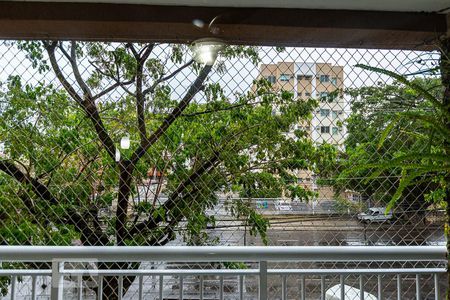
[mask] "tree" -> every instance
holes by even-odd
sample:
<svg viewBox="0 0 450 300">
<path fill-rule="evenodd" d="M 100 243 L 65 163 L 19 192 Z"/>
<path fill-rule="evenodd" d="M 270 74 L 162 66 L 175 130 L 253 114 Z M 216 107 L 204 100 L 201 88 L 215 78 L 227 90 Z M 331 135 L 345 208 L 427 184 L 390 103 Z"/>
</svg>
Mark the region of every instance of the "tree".
<svg viewBox="0 0 450 300">
<path fill-rule="evenodd" d="M 285 134 L 295 124 L 310 117 L 317 104 L 315 100 L 297 101 L 290 92 L 273 90 L 269 82 L 264 79 L 254 81 L 254 89 L 233 99 L 226 96 L 222 87 L 210 79 L 212 66 L 198 64 L 190 59 L 186 45 L 80 43 L 76 42 L 43 41 L 17 43 L 18 49 L 25 52 L 35 70 L 43 74 L 53 73 L 58 82 L 28 84 L 19 76 L 10 76 L 1 95 L 0 141 L 4 146 L 4 156 L 0 161 L 1 216 L 1 236 L 4 243 L 68 245 L 73 239 L 79 239 L 83 245 L 163 245 L 181 235 L 188 244 L 207 244 L 212 242 L 207 235 L 206 227 L 215 225 L 215 218 L 205 212 L 217 204 L 217 194 L 229 191 L 239 192 L 247 197 L 261 196 L 261 190 L 292 195 L 305 194 L 292 180 L 291 168 L 315 169 L 324 159 L 329 147 L 316 147 L 298 130 L 294 138 Z M 254 234 L 260 234 L 264 240 L 269 222 L 247 205 L 231 203 L 230 211 L 244 220 Z M 216 63 L 217 72 L 226 72 L 226 58 L 245 58 L 256 64 L 260 61 L 256 47 L 226 47 L 222 55 L 224 61 Z M 117 277 L 104 277 L 104 299 L 117 299 L 118 289 Z M 155 191 L 141 199 L 140 188 L 147 185 L 149 169 L 160 174 Z M 132 148 L 120 150 L 116 144 L 124 136 L 130 136 Z M 181 89 L 181 83 L 190 84 L 179 98 L 174 89 Z M 130 286 L 134 278 L 124 278 L 124 292 Z M 118 203 L 111 216 L 102 212 Z M 117 264 L 122 268 L 135 268 L 139 265 Z M 102 264 L 99 268 L 110 268 L 111 264 Z M 163 192 L 168 200 L 159 201 Z M 185 72 L 196 76 L 186 77 Z M 272 113 L 276 106 L 278 113 Z"/>
<path fill-rule="evenodd" d="M 408 163 L 416 162 L 422 158 L 409 154 L 409 158 L 405 157 L 405 153 L 422 153 L 431 147 L 430 139 L 437 144 L 442 142 L 435 133 L 435 127 L 417 122 L 409 118 L 401 118 L 402 115 L 410 115 L 425 114 L 429 116 L 437 114 L 427 97 L 410 85 L 417 86 L 427 91 L 431 95 L 436 98 L 442 97 L 442 86 L 439 79 L 435 77 L 419 77 L 408 83 L 399 80 L 391 84 L 383 84 L 352 89 L 346 91 L 351 98 L 351 114 L 346 121 L 348 135 L 345 144 L 345 151 L 339 167 L 342 172 L 335 183 L 338 193 L 346 188 L 359 192 L 364 198 L 370 198 L 372 202 L 391 203 L 391 207 L 399 200 L 400 195 L 397 191 L 402 173 L 402 165 L 392 163 L 405 158 Z M 401 194 L 401 202 L 396 204 L 403 206 L 405 210 L 413 211 L 417 215 L 424 216 L 424 205 L 426 195 L 436 189 L 437 184 L 425 179 L 404 187 Z M 379 168 L 374 173 L 373 168 L 380 167 L 381 162 L 385 168 Z M 389 134 L 386 130 L 392 130 Z"/>
<path fill-rule="evenodd" d="M 370 163 L 363 160 L 354 167 L 348 168 L 344 173 L 344 177 L 362 171 L 370 171 L 366 183 L 386 172 L 398 172 L 400 179 L 396 188 L 389 201 L 388 210 L 393 208 L 400 198 L 405 195 L 411 187 L 416 187 L 425 184 L 428 188 L 423 191 L 415 192 L 414 196 L 431 204 L 436 204 L 446 209 L 445 233 L 447 238 L 447 259 L 450 254 L 450 242 L 448 230 L 450 222 L 450 109 L 450 39 L 446 38 L 440 44 L 441 55 L 438 68 L 441 76 L 439 85 L 434 82 L 431 86 L 420 80 L 410 80 L 404 76 L 387 70 L 363 65 L 357 65 L 364 69 L 386 75 L 392 78 L 400 84 L 422 104 L 413 106 L 411 110 L 403 110 L 394 114 L 390 120 L 385 120 L 383 129 L 374 152 L 379 151 L 393 140 L 406 139 L 413 142 L 401 151 L 393 151 L 394 155 L 377 159 Z M 448 281 L 450 285 L 450 260 L 448 260 L 447 273 Z M 403 104 L 408 103 L 407 99 L 401 99 Z"/>
</svg>

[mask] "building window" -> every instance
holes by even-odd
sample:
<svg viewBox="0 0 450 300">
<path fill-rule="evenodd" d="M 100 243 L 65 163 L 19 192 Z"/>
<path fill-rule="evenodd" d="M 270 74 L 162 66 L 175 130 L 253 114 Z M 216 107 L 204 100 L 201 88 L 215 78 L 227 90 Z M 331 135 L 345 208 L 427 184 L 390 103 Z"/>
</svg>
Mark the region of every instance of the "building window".
<svg viewBox="0 0 450 300">
<path fill-rule="evenodd" d="M 320 100 L 322 101 L 326 101 L 328 97 L 328 92 L 321 92 L 320 95 Z"/>
<path fill-rule="evenodd" d="M 328 109 L 320 109 L 320 115 L 323 117 L 328 117 L 330 113 L 330 110 Z"/>
<path fill-rule="evenodd" d="M 300 92 L 298 92 L 298 96 L 301 97 L 302 95 L 302 93 Z"/>
<path fill-rule="evenodd" d="M 276 83 L 276 77 L 272 75 L 269 75 L 266 79 L 272 84 Z"/>
<path fill-rule="evenodd" d="M 319 79 L 321 83 L 331 82 L 330 81 L 330 76 L 328 75 L 320 75 Z"/>
<path fill-rule="evenodd" d="M 332 119 L 336 119 L 337 117 L 337 112 L 333 110 L 332 113 Z"/>
<path fill-rule="evenodd" d="M 312 79 L 312 75 L 297 75 L 297 80 L 302 81 L 300 80 L 304 80 L 311 81 Z"/>
<path fill-rule="evenodd" d="M 282 74 L 281 73 L 280 78 L 279 80 L 282 81 L 289 81 L 291 79 L 291 75 L 287 74 Z"/>
<path fill-rule="evenodd" d="M 331 79 L 331 83 L 334 85 L 337 85 L 337 78 L 336 77 L 332 77 Z"/>
<path fill-rule="evenodd" d="M 305 96 L 311 96 L 311 93 L 307 92 L 305 92 Z"/>
<path fill-rule="evenodd" d="M 338 117 L 338 111 L 334 110 L 332 112 L 332 118 L 335 119 Z"/>
<path fill-rule="evenodd" d="M 321 126 L 320 128 L 320 132 L 323 133 L 330 133 L 330 127 L 328 126 Z"/>
<path fill-rule="evenodd" d="M 333 135 L 337 135 L 339 131 L 339 128 L 337 127 L 333 127 L 332 129 L 332 133 Z"/>
</svg>

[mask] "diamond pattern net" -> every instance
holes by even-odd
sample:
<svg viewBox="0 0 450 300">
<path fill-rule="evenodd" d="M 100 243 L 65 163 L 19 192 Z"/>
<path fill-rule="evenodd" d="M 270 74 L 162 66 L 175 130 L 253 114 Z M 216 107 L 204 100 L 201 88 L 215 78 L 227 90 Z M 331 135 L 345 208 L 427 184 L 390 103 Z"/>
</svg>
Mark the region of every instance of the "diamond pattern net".
<svg viewBox="0 0 450 300">
<path fill-rule="evenodd" d="M 439 59 L 438 53 L 388 50 L 254 47 L 226 46 L 213 66 L 203 65 L 192 60 L 189 46 L 167 44 L 0 41 L 0 243 L 7 245 L 265 245 L 334 245 L 444 245 L 442 207 L 426 201 L 426 195 L 436 187 L 432 176 L 408 187 L 393 207 L 391 215 L 384 210 L 399 186 L 400 168 L 391 168 L 371 177 L 372 170 L 349 171 L 361 165 L 386 161 L 412 148 L 419 149 L 428 145 L 408 132 L 418 132 L 414 124 L 395 127 L 381 148 L 376 148 L 385 128 L 398 112 L 426 109 L 422 99 L 404 85 L 387 76 L 356 66 L 360 64 L 392 71 L 424 85 L 434 94 L 441 90 L 439 73 L 433 72 Z M 287 299 L 296 298 L 299 284 L 299 277 L 287 276 Z M 211 264 L 172 264 L 167 266 L 156 264 L 151 268 L 212 268 Z M 312 276 L 307 282 L 308 295 L 320 294 L 320 277 Z M 281 296 L 281 278 L 273 278 L 269 299 Z M 224 295 L 236 293 L 236 278 L 225 278 Z M 395 290 L 396 277 L 384 276 L 386 295 Z M 347 267 L 338 263 L 301 264 L 305 268 Z M 366 292 L 376 294 L 376 276 L 367 276 Z M 133 298 L 137 292 L 136 282 L 124 282 L 128 297 Z M 217 293 L 217 277 L 203 283 L 211 294 Z M 424 297 L 431 292 L 433 277 L 422 279 Z M 405 300 L 415 292 L 415 283 L 402 285 Z M 157 292 L 158 278 L 144 277 L 144 284 Z M 368 263 L 357 267 L 394 267 L 394 263 Z M 380 208 L 377 215 L 364 219 L 360 216 L 370 208 Z M 101 268 L 139 268 L 139 265 L 122 265 L 104 264 Z M 178 290 L 176 278 L 165 282 L 165 289 Z M 338 277 L 326 277 L 327 288 L 340 282 Z M 250 288 L 256 278 L 247 277 L 249 296 L 258 293 Z M 348 276 L 346 284 L 358 287 L 358 278 Z M 185 285 L 197 290 L 196 281 L 185 278 Z"/>
</svg>

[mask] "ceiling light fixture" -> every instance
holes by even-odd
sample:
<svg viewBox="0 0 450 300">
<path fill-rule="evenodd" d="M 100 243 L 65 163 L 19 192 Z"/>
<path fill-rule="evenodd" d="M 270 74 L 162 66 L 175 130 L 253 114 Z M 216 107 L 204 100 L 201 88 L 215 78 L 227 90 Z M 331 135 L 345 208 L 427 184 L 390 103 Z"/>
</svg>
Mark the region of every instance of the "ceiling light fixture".
<svg viewBox="0 0 450 300">
<path fill-rule="evenodd" d="M 204 38 L 195 41 L 191 44 L 190 48 L 192 52 L 194 60 L 198 63 L 208 65 L 213 65 L 216 60 L 219 53 L 226 45 L 222 40 L 214 38 Z"/>
</svg>

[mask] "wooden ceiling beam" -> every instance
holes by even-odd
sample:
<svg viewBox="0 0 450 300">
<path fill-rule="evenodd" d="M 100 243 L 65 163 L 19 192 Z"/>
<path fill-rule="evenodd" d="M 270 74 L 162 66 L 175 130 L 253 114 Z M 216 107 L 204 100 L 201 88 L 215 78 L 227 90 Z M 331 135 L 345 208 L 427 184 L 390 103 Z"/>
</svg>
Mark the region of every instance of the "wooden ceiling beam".
<svg viewBox="0 0 450 300">
<path fill-rule="evenodd" d="M 231 44 L 279 46 L 324 47 L 367 48 L 429 50 L 436 49 L 438 39 L 447 33 L 447 19 L 445 14 L 427 13 L 367 11 L 291 9 L 279 8 L 237 8 L 215 7 L 159 6 L 125 4 L 0 1 L 0 39 L 50 39 L 116 41 L 149 41 L 187 43 L 199 38 L 215 36 Z M 202 20 L 206 25 L 203 29 L 193 25 L 193 20 Z M 208 30 L 208 24 L 214 19 L 212 30 Z"/>
</svg>

